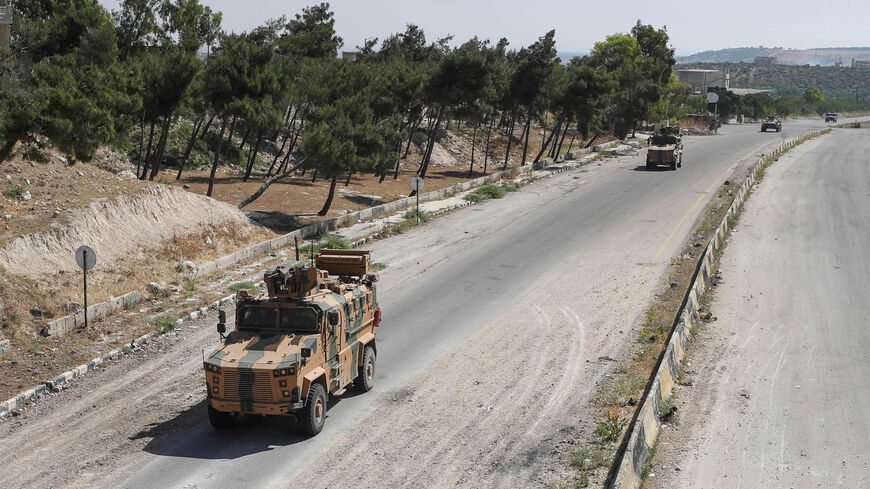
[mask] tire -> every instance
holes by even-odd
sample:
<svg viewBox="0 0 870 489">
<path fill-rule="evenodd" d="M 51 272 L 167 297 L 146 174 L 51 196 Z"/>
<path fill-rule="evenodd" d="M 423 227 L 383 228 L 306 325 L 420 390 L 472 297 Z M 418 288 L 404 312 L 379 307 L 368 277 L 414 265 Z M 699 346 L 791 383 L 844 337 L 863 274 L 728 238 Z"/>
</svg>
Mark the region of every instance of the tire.
<svg viewBox="0 0 870 489">
<path fill-rule="evenodd" d="M 766 132 L 766 128 L 764 127 L 762 127 L 761 132 Z"/>
<path fill-rule="evenodd" d="M 360 392 L 367 392 L 373 388 L 374 384 L 374 376 L 376 356 L 374 350 L 371 346 L 364 347 L 363 360 L 359 368 L 358 374 L 354 382 L 356 390 Z"/>
<path fill-rule="evenodd" d="M 307 435 L 314 436 L 321 432 L 325 423 L 327 403 L 326 394 L 323 387 L 320 383 L 313 383 L 310 388 L 305 407 L 300 415 L 299 419 L 302 431 Z"/>
<path fill-rule="evenodd" d="M 677 167 L 677 165 L 676 160 L 672 160 L 669 165 L 670 170 L 675 171 Z"/>
<path fill-rule="evenodd" d="M 235 418 L 233 414 L 219 411 L 208 405 L 208 416 L 210 423 L 215 429 L 224 430 L 232 428 L 235 423 Z"/>
<path fill-rule="evenodd" d="M 678 159 L 677 162 L 677 167 L 680 168 L 681 166 L 682 158 L 682 154 L 680 154 Z"/>
<path fill-rule="evenodd" d="M 650 171 L 654 170 L 655 166 L 653 163 L 648 160 L 646 163 L 646 168 L 649 172 Z"/>
</svg>

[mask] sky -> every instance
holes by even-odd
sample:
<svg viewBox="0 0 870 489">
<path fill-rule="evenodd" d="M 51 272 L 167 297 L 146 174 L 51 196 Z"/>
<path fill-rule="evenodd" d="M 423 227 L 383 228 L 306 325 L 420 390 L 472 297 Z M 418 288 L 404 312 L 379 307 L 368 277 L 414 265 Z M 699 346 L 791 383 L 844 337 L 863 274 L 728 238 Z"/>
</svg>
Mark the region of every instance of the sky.
<svg viewBox="0 0 870 489">
<path fill-rule="evenodd" d="M 810 48 L 870 46 L 870 0 L 817 0 L 763 1 L 733 0 L 718 2 L 694 0 L 623 0 L 619 1 L 555 0 L 541 1 L 489 0 L 334 0 L 329 3 L 335 15 L 335 29 L 344 41 L 344 50 L 353 50 L 371 36 L 381 39 L 393 33 L 404 31 L 406 24 L 412 23 L 422 27 L 429 41 L 451 34 L 458 45 L 474 36 L 494 41 L 505 36 L 514 50 L 529 45 L 552 28 L 556 30 L 557 50 L 561 52 L 588 52 L 595 43 L 616 32 L 628 32 L 638 19 L 657 27 L 666 26 L 677 55 L 688 55 L 703 51 L 737 47 L 759 46 L 804 49 Z M 222 13 L 224 30 L 237 32 L 246 31 L 269 19 L 285 15 L 290 17 L 317 1 L 269 0 L 199 0 Z M 117 9 L 118 0 L 99 0 L 110 9 Z"/>
</svg>

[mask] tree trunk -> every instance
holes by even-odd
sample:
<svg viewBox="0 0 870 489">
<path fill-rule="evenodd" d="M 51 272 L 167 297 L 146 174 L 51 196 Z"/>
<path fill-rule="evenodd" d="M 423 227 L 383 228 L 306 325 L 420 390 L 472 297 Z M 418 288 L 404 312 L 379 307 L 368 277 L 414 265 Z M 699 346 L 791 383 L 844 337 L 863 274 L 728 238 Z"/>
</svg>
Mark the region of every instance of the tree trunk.
<svg viewBox="0 0 870 489">
<path fill-rule="evenodd" d="M 348 173 L 348 176 L 346 180 L 344 185 L 345 187 L 349 186 L 353 173 L 352 171 Z"/>
<path fill-rule="evenodd" d="M 557 147 L 555 147 L 554 157 L 554 161 L 558 159 L 561 153 L 561 149 L 568 132 L 570 124 L 566 123 L 559 142 Z"/>
<path fill-rule="evenodd" d="M 277 181 L 292 175 L 305 161 L 304 159 L 284 173 L 278 174 L 266 179 L 259 189 L 248 197 L 237 204 L 237 208 L 241 209 L 250 204 L 262 195 L 268 187 Z"/>
<path fill-rule="evenodd" d="M 197 139 L 202 138 L 206 136 L 216 114 L 212 114 L 209 118 L 208 122 L 203 126 L 201 126 L 202 130 L 198 135 L 198 131 L 195 130 L 191 137 L 179 166 L 179 171 L 176 180 L 180 179 L 187 160 Z"/>
<path fill-rule="evenodd" d="M 144 181 L 147 175 L 149 166 L 149 161 L 151 157 L 151 150 L 152 146 L 155 121 L 152 120 L 150 126 L 148 143 L 142 170 L 138 177 L 139 179 Z"/>
<path fill-rule="evenodd" d="M 420 174 L 421 178 L 425 178 L 428 167 L 429 162 L 436 140 L 436 134 L 440 124 L 443 113 L 444 106 L 442 105 L 437 116 L 432 135 L 430 144 L 426 153 L 423 162 Z M 412 193 L 413 196 L 416 193 Z"/>
<path fill-rule="evenodd" d="M 295 121 L 298 111 L 295 111 L 292 118 L 290 122 L 290 127 L 288 127 L 283 139 L 282 144 L 279 151 L 276 155 L 267 173 L 267 178 L 272 175 L 272 171 L 278 161 L 283 153 L 286 144 L 291 132 L 291 127 L 295 125 Z M 289 108 L 287 114 L 289 117 Z M 286 118 L 285 120 L 285 126 L 286 124 Z M 280 171 L 276 171 L 277 174 Z M 292 151 L 292 145 L 291 148 Z M 283 167 L 283 161 L 282 164 Z"/>
<path fill-rule="evenodd" d="M 478 128 L 478 124 L 475 124 L 472 137 L 471 159 L 470 164 L 468 177 L 471 178 L 473 174 L 474 155 L 475 151 L 476 135 Z"/>
<path fill-rule="evenodd" d="M 334 197 L 337 180 L 337 176 L 333 176 L 331 179 L 328 197 L 322 209 L 318 212 L 318 216 L 326 216 L 332 203 Z"/>
<path fill-rule="evenodd" d="M 593 142 L 600 137 L 600 134 L 597 134 L 591 138 L 584 147 L 584 148 L 588 148 L 592 146 Z"/>
<path fill-rule="evenodd" d="M 572 146 L 577 134 L 573 134 L 575 135 L 572 135 L 572 139 L 570 141 L 569 146 L 566 152 L 566 153 L 571 152 Z"/>
<path fill-rule="evenodd" d="M 503 170 L 507 169 L 511 145 L 513 137 L 514 126 L 516 118 L 516 108 L 514 108 L 512 112 L 511 120 L 508 135 L 508 142 L 507 147 L 506 154 L 503 166 Z"/>
<path fill-rule="evenodd" d="M 141 168 L 145 135 L 145 119 L 144 121 L 145 113 L 144 109 L 142 113 L 142 118 L 140 126 L 140 131 L 141 135 L 140 138 L 139 151 L 137 163 L 137 176 L 138 176 Z"/>
<path fill-rule="evenodd" d="M 170 113 L 165 116 L 159 144 L 152 166 L 151 173 L 149 180 L 153 181 L 159 171 L 167 140 L 169 130 L 172 120 L 172 114 Z"/>
<path fill-rule="evenodd" d="M 424 120 L 426 116 L 429 112 L 428 108 L 419 119 L 414 123 L 409 132 L 409 136 L 407 145 L 402 158 L 403 159 L 407 158 L 409 151 L 411 143 L 412 145 L 413 136 L 420 124 Z M 394 179 L 398 177 L 398 173 L 396 172 Z"/>
<path fill-rule="evenodd" d="M 525 128 L 525 138 L 523 150 L 522 161 L 521 166 L 524 166 L 526 163 L 526 159 L 529 140 L 530 124 L 532 116 L 532 112 L 530 107 Z"/>
<path fill-rule="evenodd" d="M 560 120 L 552 132 L 551 132 L 549 138 L 544 142 L 541 149 L 534 159 L 533 163 L 537 163 L 543 155 L 549 145 L 554 138 L 554 136 L 558 134 L 561 127 L 562 122 Z"/>
<path fill-rule="evenodd" d="M 255 145 L 253 147 L 253 152 L 252 152 L 247 165 L 245 174 L 243 178 L 243 182 L 246 182 L 250 176 L 252 169 L 257 157 L 258 151 L 264 135 L 264 131 L 257 131 L 257 136 Z"/>
<path fill-rule="evenodd" d="M 495 113 L 491 117 L 487 132 L 487 136 L 484 151 L 484 156 L 483 175 L 486 175 L 489 150 L 490 136 L 491 132 L 495 119 Z"/>
<path fill-rule="evenodd" d="M 241 152 L 244 146 L 251 131 L 251 127 L 250 124 L 247 124 L 246 130 L 242 138 L 239 148 L 239 152 Z"/>
<path fill-rule="evenodd" d="M 435 120 L 430 117 L 427 127 L 427 142 L 422 155 L 420 163 L 417 170 L 418 175 L 422 169 L 425 159 L 426 155 L 428 152 L 430 145 L 434 139 L 434 133 L 433 128 Z M 439 112 L 440 115 L 440 109 Z"/>
<path fill-rule="evenodd" d="M 315 168 L 313 174 L 312 183 L 316 183 L 316 181 L 319 169 L 317 168 Z"/>
<path fill-rule="evenodd" d="M 231 142 L 234 132 L 237 120 L 237 116 L 234 115 L 230 124 L 228 138 L 226 145 L 227 143 L 228 147 L 231 143 Z"/>
<path fill-rule="evenodd" d="M 217 147 L 215 151 L 215 155 L 209 178 L 209 184 L 206 195 L 212 197 L 215 176 L 216 172 L 219 162 L 224 134 L 227 127 L 227 120 L 224 116 L 223 119 Z"/>
</svg>

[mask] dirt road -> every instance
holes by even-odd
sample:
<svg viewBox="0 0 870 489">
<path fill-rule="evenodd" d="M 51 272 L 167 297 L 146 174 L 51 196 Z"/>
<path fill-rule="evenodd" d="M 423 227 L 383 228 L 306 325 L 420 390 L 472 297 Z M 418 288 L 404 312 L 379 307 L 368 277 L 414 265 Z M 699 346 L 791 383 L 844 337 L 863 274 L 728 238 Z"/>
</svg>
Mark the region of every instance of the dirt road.
<svg viewBox="0 0 870 489">
<path fill-rule="evenodd" d="M 83 380 L 19 418 L 0 424 L 0 487 L 294 487 L 299 485 L 377 487 L 530 487 L 562 479 L 565 452 L 591 430 L 598 415 L 588 400 L 617 360 L 632 352 L 635 326 L 658 281 L 715 188 L 730 175 L 739 160 L 750 161 L 779 138 L 746 126 L 725 128 L 721 137 L 688 138 L 682 170 L 645 172 L 642 154 L 611 159 L 531 185 L 503 200 L 466 208 L 414 231 L 373 244 L 373 261 L 387 263 L 379 293 L 385 321 L 379 332 L 379 356 L 375 390 L 362 396 L 347 396 L 330 407 L 325 431 L 310 440 L 291 433 L 287 422 L 250 418 L 232 433 L 215 433 L 204 420 L 200 349 L 214 346 L 213 317 L 167 340 Z M 803 123 L 793 131 L 811 130 L 815 124 Z"/>
<path fill-rule="evenodd" d="M 719 320 L 702 327 L 690 350 L 687 369 L 694 386 L 678 389 L 679 423 L 665 430 L 646 487 L 659 488 L 791 488 L 870 487 L 870 418 L 866 407 L 870 402 L 870 328 L 870 304 L 867 300 L 866 280 L 870 271 L 870 190 L 870 170 L 866 156 L 870 150 L 870 131 L 842 129 L 800 146 L 767 169 L 766 175 L 757 192 L 752 196 L 721 262 L 722 280 L 710 309 Z"/>
</svg>

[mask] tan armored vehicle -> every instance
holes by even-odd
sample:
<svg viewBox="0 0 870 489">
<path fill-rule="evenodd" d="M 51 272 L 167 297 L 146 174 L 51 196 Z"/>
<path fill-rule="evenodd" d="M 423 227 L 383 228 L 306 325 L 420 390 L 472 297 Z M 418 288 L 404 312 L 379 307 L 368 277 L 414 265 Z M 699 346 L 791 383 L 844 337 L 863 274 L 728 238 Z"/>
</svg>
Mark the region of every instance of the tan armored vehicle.
<svg viewBox="0 0 870 489">
<path fill-rule="evenodd" d="M 652 171 L 658 164 L 667 165 L 672 171 L 681 166 L 683 147 L 681 140 L 679 128 L 674 126 L 666 126 L 661 129 L 659 133 L 650 137 L 648 141 L 648 149 L 646 163 L 646 168 Z"/>
<path fill-rule="evenodd" d="M 206 375 L 208 414 L 211 424 L 218 429 L 230 428 L 240 414 L 294 416 L 305 433 L 316 436 L 324 426 L 328 396 L 342 395 L 352 382 L 357 390 L 364 392 L 372 389 L 376 355 L 375 333 L 381 317 L 376 294 L 377 275 L 368 273 L 369 251 L 325 249 L 316 255 L 316 268 L 297 261 L 266 271 L 264 275 L 268 296 L 251 297 L 245 290 L 237 292 L 235 330 L 226 336 L 225 315 L 222 310 L 217 328 L 223 343 L 205 358 L 204 365 Z"/>
</svg>

